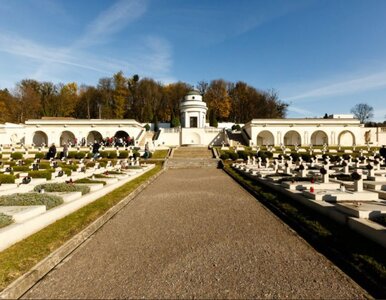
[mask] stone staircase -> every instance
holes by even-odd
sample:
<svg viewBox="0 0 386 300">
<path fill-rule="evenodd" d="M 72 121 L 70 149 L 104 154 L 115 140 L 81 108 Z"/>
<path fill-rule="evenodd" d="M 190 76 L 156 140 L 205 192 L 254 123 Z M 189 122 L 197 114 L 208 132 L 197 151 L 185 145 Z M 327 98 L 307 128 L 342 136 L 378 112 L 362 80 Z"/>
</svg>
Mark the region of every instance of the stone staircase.
<svg viewBox="0 0 386 300">
<path fill-rule="evenodd" d="M 146 143 L 147 142 L 151 142 L 155 133 L 156 132 L 151 131 L 147 131 L 139 143 L 140 148 L 141 147 L 144 147 Z"/>
<path fill-rule="evenodd" d="M 227 133 L 229 141 L 230 146 L 244 145 L 248 145 L 247 144 L 241 132 L 233 132 L 227 131 Z"/>
<path fill-rule="evenodd" d="M 206 148 L 200 147 L 179 147 L 173 151 L 172 158 L 168 159 L 167 166 L 169 168 L 217 168 L 218 160 L 213 157 L 212 151 Z"/>
</svg>

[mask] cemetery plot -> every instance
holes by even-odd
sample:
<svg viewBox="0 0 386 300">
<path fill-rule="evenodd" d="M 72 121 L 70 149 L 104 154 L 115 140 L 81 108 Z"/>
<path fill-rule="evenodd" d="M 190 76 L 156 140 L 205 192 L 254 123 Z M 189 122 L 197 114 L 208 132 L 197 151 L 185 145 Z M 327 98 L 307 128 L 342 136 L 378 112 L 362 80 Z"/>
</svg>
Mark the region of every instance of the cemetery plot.
<svg viewBox="0 0 386 300">
<path fill-rule="evenodd" d="M 116 158 L 111 159 L 105 158 L 94 159 L 80 158 L 64 158 L 60 160 L 51 159 L 47 160 L 43 158 L 26 159 L 17 155 L 2 156 L 0 163 L 0 251 L 57 220 L 102 196 L 153 168 L 154 164 L 141 163 L 139 157 L 128 153 L 127 157 L 122 159 Z"/>
<path fill-rule="evenodd" d="M 279 153 L 276 149 L 267 147 L 267 151 L 262 151 L 259 147 L 249 151 L 235 152 L 239 158 L 232 164 L 232 168 L 255 180 L 271 186 L 276 190 L 281 190 L 302 203 L 309 201 L 309 205 L 318 211 L 341 220 L 345 218 L 355 218 L 349 222 L 361 219 L 367 219 L 360 227 L 359 232 L 371 238 L 376 236 L 374 240 L 386 247 L 386 227 L 370 221 L 386 216 L 386 189 L 386 166 L 385 158 L 380 156 L 376 151 L 369 151 L 365 154 L 363 149 L 356 152 L 352 150 L 343 152 L 340 156 L 327 155 L 327 149 L 321 149 L 322 155 L 311 149 L 307 149 L 308 154 L 302 155 L 299 147 L 295 152 L 287 153 L 287 149 L 283 147 Z M 230 150 L 225 151 L 222 159 L 231 159 Z M 331 209 L 337 212 L 332 214 Z M 378 226 L 384 229 L 380 231 Z"/>
</svg>

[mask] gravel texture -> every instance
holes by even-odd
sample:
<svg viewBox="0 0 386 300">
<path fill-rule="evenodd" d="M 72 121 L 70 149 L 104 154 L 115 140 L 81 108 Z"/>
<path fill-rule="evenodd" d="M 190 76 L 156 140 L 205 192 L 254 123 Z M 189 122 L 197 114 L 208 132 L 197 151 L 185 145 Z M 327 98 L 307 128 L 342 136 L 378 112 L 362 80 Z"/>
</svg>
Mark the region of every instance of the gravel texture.
<svg viewBox="0 0 386 300">
<path fill-rule="evenodd" d="M 61 264 L 44 278 L 23 297 L 30 298 L 254 298 L 366 298 L 365 292 L 324 257 L 318 253 L 219 169 L 176 169 L 167 171 L 111 220 Z"/>
</svg>

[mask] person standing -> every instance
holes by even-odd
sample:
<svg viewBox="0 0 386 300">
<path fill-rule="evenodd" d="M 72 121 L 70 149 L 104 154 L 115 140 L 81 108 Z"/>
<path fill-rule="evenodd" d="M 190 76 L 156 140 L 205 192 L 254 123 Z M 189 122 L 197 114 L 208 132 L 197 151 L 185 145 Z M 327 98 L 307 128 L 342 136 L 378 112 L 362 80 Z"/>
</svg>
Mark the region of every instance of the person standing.
<svg viewBox="0 0 386 300">
<path fill-rule="evenodd" d="M 95 159 L 99 157 L 99 152 L 100 144 L 96 141 L 95 141 L 92 148 L 93 158 Z"/>
<path fill-rule="evenodd" d="M 47 159 L 55 158 L 56 154 L 56 148 L 54 142 L 50 147 L 47 154 Z"/>
</svg>

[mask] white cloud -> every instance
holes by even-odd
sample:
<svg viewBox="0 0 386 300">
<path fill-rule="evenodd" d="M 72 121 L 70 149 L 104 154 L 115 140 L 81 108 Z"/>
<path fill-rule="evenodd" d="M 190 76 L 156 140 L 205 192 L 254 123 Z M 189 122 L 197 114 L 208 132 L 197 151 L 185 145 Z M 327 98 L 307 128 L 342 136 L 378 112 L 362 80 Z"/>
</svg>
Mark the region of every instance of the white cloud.
<svg viewBox="0 0 386 300">
<path fill-rule="evenodd" d="M 288 108 L 287 108 L 289 112 L 292 112 L 300 115 L 305 117 L 309 117 L 314 115 L 314 113 L 308 110 L 290 105 Z"/>
<path fill-rule="evenodd" d="M 294 101 L 299 102 L 300 99 L 301 101 L 314 100 L 315 98 L 328 97 L 342 95 L 354 94 L 360 92 L 382 88 L 386 87 L 386 72 L 377 72 L 379 73 L 367 74 L 363 74 L 353 78 L 337 81 L 337 80 L 326 83 L 322 86 L 317 87 L 309 89 L 303 88 L 307 91 L 302 91 L 292 96 L 288 97 L 283 97 L 288 101 Z M 316 84 L 309 84 L 312 85 Z"/>
<path fill-rule="evenodd" d="M 119 0 L 113 4 L 110 8 L 103 12 L 93 21 L 88 25 L 85 34 L 75 43 L 74 47 L 87 47 L 91 45 L 102 41 L 108 36 L 121 30 L 127 26 L 128 24 L 137 20 L 147 11 L 147 1 L 143 0 Z"/>
<path fill-rule="evenodd" d="M 46 45 L 18 36 L 14 33 L 0 31 L 0 51 L 30 59 L 38 65 L 36 71 L 28 76 L 39 80 L 50 80 L 57 79 L 64 82 L 63 76 L 76 72 L 72 67 L 82 70 L 94 71 L 100 74 L 99 76 L 109 76 L 120 70 L 151 77 L 164 82 L 169 82 L 173 79 L 170 75 L 172 63 L 172 47 L 167 40 L 157 36 L 147 36 L 134 43 L 127 48 L 124 57 L 114 58 L 95 54 L 88 49 L 96 43 L 102 43 L 105 38 L 123 29 L 131 22 L 137 20 L 147 11 L 146 1 L 134 0 L 119 0 L 90 23 L 87 27 L 84 34 L 71 45 L 67 47 L 57 47 Z"/>
</svg>

